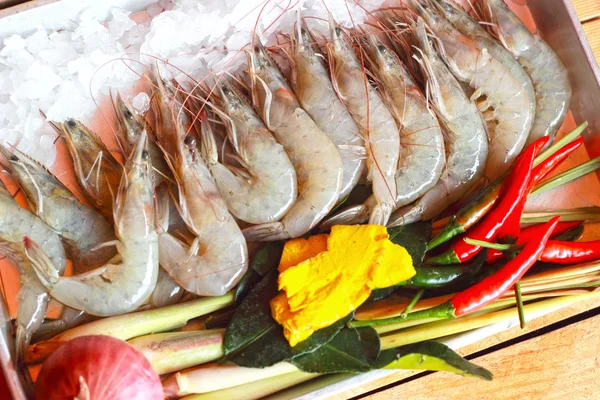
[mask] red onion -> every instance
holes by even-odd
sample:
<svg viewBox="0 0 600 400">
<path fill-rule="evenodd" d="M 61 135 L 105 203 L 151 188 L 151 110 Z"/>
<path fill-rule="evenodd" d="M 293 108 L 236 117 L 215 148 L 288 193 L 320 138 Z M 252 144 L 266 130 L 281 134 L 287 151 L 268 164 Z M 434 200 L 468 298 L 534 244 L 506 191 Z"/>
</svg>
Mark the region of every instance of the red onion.
<svg viewBox="0 0 600 400">
<path fill-rule="evenodd" d="M 122 340 L 107 336 L 100 335 L 78 337 L 66 343 L 53 352 L 43 365 L 35 385 L 36 399 L 53 400 L 88 400 L 163 400 L 164 396 L 160 378 L 152 368 L 148 360 L 132 346 Z"/>
</svg>

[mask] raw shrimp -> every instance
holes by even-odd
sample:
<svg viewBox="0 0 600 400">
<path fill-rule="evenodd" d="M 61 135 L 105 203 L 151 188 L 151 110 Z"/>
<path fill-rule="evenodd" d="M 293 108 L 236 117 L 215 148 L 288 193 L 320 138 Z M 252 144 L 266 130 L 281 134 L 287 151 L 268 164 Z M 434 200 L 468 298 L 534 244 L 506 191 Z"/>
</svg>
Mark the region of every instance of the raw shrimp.
<svg viewBox="0 0 600 400">
<path fill-rule="evenodd" d="M 447 162 L 440 181 L 420 199 L 415 204 L 399 210 L 392 215 L 388 226 L 404 225 L 419 220 L 429 220 L 436 216 L 450 205 L 456 201 L 482 176 L 488 151 L 487 135 L 484 121 L 476 106 L 466 97 L 460 85 L 434 50 L 426 35 L 423 21 L 419 18 L 417 23 L 416 34 L 422 50 L 420 58 L 422 67 L 427 78 L 427 83 L 430 94 L 430 99 L 445 129 L 447 146 Z"/>
<path fill-rule="evenodd" d="M 572 91 L 568 75 L 568 71 L 558 56 L 538 34 L 532 34 L 522 22 L 508 7 L 503 0 L 482 0 L 481 7 L 490 11 L 492 24 L 490 27 L 500 39 L 502 43 L 506 48 L 521 64 L 532 80 L 537 101 L 536 115 L 527 144 L 532 142 L 544 136 L 550 136 L 549 146 L 553 140 L 566 115 L 570 102 Z"/>
<path fill-rule="evenodd" d="M 112 218 L 112 212 L 113 200 L 117 193 L 122 173 L 121 167 L 97 136 L 89 130 L 80 122 L 69 118 L 66 122 L 58 124 L 61 135 L 65 140 L 73 161 L 76 176 L 88 200 L 108 218 Z"/>
<path fill-rule="evenodd" d="M 118 241 L 116 245 L 118 254 L 110 263 L 81 275 L 69 277 L 59 277 L 56 269 L 45 253 L 36 243 L 35 239 L 26 236 L 24 240 L 26 254 L 42 282 L 49 290 L 52 297 L 66 305 L 93 315 L 102 316 L 117 315 L 135 310 L 147 300 L 156 286 L 158 271 L 158 239 L 154 224 L 154 202 L 146 142 L 146 135 L 143 134 L 128 160 L 116 198 L 114 208 L 115 231 Z"/>
<path fill-rule="evenodd" d="M 365 166 L 366 151 L 364 141 L 361 136 L 358 127 L 335 91 L 331 82 L 329 72 L 324 64 L 323 55 L 318 51 L 315 39 L 311 34 L 304 20 L 301 18 L 293 41 L 290 56 L 292 68 L 292 85 L 299 102 L 321 130 L 327 135 L 336 146 L 340 155 L 343 166 L 342 182 L 338 200 L 343 200 L 357 184 Z"/>
<path fill-rule="evenodd" d="M 64 249 L 60 237 L 47 225 L 40 219 L 28 211 L 18 205 L 4 185 L 0 184 L 0 248 L 14 263 L 18 267 L 21 277 L 21 288 L 19 292 L 19 306 L 17 314 L 16 345 L 17 362 L 21 361 L 33 334 L 41 325 L 45 316 L 50 298 L 45 287 L 41 283 L 29 263 L 24 257 L 22 244 L 23 236 L 27 235 L 37 241 L 48 255 L 56 267 L 57 274 L 62 274 L 66 266 L 66 259 Z"/>
<path fill-rule="evenodd" d="M 338 94 L 359 126 L 366 141 L 368 178 L 372 183 L 375 204 L 371 211 L 369 223 L 385 225 L 396 206 L 395 200 L 397 192 L 395 176 L 400 155 L 400 136 L 398 127 L 392 115 L 376 91 L 367 80 L 363 65 L 342 30 L 331 21 L 331 41 L 328 45 L 328 51 L 332 73 L 332 82 Z"/>
<path fill-rule="evenodd" d="M 439 47 L 441 56 L 456 78 L 469 84 L 475 91 L 471 97 L 476 103 L 486 120 L 490 141 L 487 161 L 484 174 L 487 179 L 494 180 L 508 169 L 525 144 L 533 122 L 532 101 L 522 88 L 522 83 L 511 73 L 510 69 L 494 58 L 486 48 L 480 50 L 473 41 L 460 33 L 452 24 L 436 13 L 434 8 L 428 8 L 418 5 L 415 9 L 423 18 L 436 37 L 436 43 Z"/>
<path fill-rule="evenodd" d="M 231 213 L 241 220 L 254 224 L 268 223 L 280 220 L 294 203 L 297 197 L 297 183 L 295 170 L 283 147 L 277 142 L 261 120 L 242 96 L 228 83 L 222 80 L 218 85 L 219 98 L 214 98 L 215 108 L 223 117 L 230 141 L 244 170 L 229 168 L 218 161 L 218 151 L 212 130 L 207 119 L 202 120 L 201 131 L 201 152 Z"/>
<path fill-rule="evenodd" d="M 396 199 L 396 206 L 400 207 L 409 204 L 430 190 L 439 180 L 445 161 L 443 136 L 437 119 L 428 106 L 427 101 L 399 58 L 373 34 L 368 34 L 368 43 L 363 44 L 366 51 L 369 70 L 377 79 L 382 96 L 400 128 L 401 155 L 395 180 L 397 188 Z M 371 196 L 365 203 L 347 208 L 329 219 L 323 225 L 324 227 L 336 224 L 352 224 L 366 222 L 377 203 L 375 197 Z"/>
<path fill-rule="evenodd" d="M 196 142 L 191 135 L 181 139 L 185 134 L 184 128 L 180 122 L 177 132 L 180 150 L 172 156 L 171 167 L 179 186 L 179 208 L 188 227 L 195 237 L 191 243 L 178 239 L 168 233 L 168 198 L 163 194 L 158 200 L 161 225 L 159 243 L 160 264 L 174 280 L 178 284 L 188 291 L 199 295 L 210 296 L 222 295 L 235 286 L 243 276 L 248 267 L 248 254 L 244 237 L 228 210 L 208 169 L 198 153 Z"/>
<path fill-rule="evenodd" d="M 149 156 L 149 161 L 152 168 L 151 178 L 155 188 L 164 185 L 168 185 L 172 193 L 176 193 L 177 189 L 174 178 L 161 150 L 155 140 L 154 133 L 149 125 L 142 116 L 134 114 L 128 107 L 122 99 L 119 93 L 117 94 L 115 107 L 118 125 L 124 147 L 129 154 L 131 147 L 135 145 L 145 130 L 148 137 L 147 148 Z M 169 229 L 172 234 L 188 234 L 185 224 L 175 207 L 169 207 Z M 162 109 L 158 107 L 154 110 L 159 113 Z M 163 118 L 157 117 L 157 119 L 164 123 Z"/>
<path fill-rule="evenodd" d="M 301 106 L 284 77 L 258 38 L 256 38 L 250 57 L 250 76 L 252 83 L 253 101 L 260 111 L 266 125 L 273 133 L 278 142 L 282 144 L 296 170 L 299 194 L 295 203 L 281 221 L 254 226 L 244 230 L 244 234 L 249 241 L 280 240 L 298 237 L 306 233 L 320 221 L 333 207 L 337 201 L 342 180 L 343 168 L 339 153 L 332 141 L 324 134 Z"/>
<path fill-rule="evenodd" d="M 535 91 L 530 77 L 519 63 L 504 47 L 494 40 L 486 30 L 475 20 L 470 15 L 457 5 L 449 1 L 443 0 L 432 0 L 435 5 L 443 14 L 462 34 L 471 39 L 480 51 L 486 49 L 492 57 L 508 68 L 513 76 L 520 84 L 525 96 L 528 98 L 528 103 L 531 104 L 531 112 L 536 113 Z"/>
<path fill-rule="evenodd" d="M 383 97 L 396 120 L 400 130 L 401 153 L 396 178 L 397 193 L 396 198 L 396 206 L 402 206 L 408 204 L 420 197 L 436 184 L 439 179 L 445 161 L 443 136 L 437 118 L 428 107 L 427 101 L 397 56 L 380 41 L 376 35 L 368 35 L 369 43 L 366 47 L 369 56 L 371 71 L 380 83 L 380 87 Z"/>
<path fill-rule="evenodd" d="M 160 267 L 156 286 L 149 300 L 152 307 L 159 308 L 178 303 L 181 299 L 185 292 L 182 287 L 177 284 L 162 267 L 161 269 Z"/>
<path fill-rule="evenodd" d="M 114 246 L 99 246 L 114 241 L 115 237 L 113 228 L 101 214 L 93 208 L 83 204 L 61 183 L 45 168 L 29 157 L 16 149 L 10 154 L 5 149 L 0 147 L 0 151 L 4 154 L 8 161 L 12 175 L 16 177 L 27 198 L 31 210 L 57 233 L 61 235 L 65 248 L 74 264 L 74 270 L 77 275 L 100 266 L 109 261 L 116 253 Z"/>
</svg>

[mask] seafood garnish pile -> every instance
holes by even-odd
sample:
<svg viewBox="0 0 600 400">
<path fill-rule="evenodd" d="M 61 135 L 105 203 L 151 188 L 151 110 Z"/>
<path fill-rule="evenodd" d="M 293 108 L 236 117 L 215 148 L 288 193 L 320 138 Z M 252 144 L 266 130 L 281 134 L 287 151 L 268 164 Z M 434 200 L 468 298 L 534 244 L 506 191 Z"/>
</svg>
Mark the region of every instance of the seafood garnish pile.
<svg viewBox="0 0 600 400">
<path fill-rule="evenodd" d="M 233 34 L 223 30 L 230 46 L 222 57 L 203 43 L 211 62 L 187 57 L 183 63 L 169 62 L 151 50 L 157 28 L 136 42 L 133 75 L 140 78 L 133 83 L 150 97 L 149 107 L 133 107 L 145 98 L 132 98 L 114 88 L 105 97 L 113 103 L 104 114 L 118 145 L 108 144 L 80 114 L 68 119 L 47 117 L 78 184 L 74 190 L 17 144 L 5 141 L 1 149 L 8 188 L 0 186 L 0 234 L 3 251 L 17 267 L 22 278 L 16 326 L 16 365 L 35 359 L 36 344 L 89 321 L 149 309 L 156 309 L 208 296 L 226 296 L 253 269 L 248 267 L 268 242 L 300 240 L 294 244 L 308 261 L 311 243 L 297 239 L 329 231 L 332 226 L 366 224 L 395 228 L 440 217 L 450 207 L 490 183 L 523 169 L 525 157 L 534 168 L 534 147 L 538 153 L 551 146 L 569 108 L 571 90 L 565 66 L 548 45 L 524 25 L 502 0 L 479 0 L 467 9 L 449 0 L 405 0 L 364 8 L 352 0 L 343 24 L 327 8 L 328 1 L 286 6 L 268 15 L 285 21 L 285 28 L 273 32 L 262 22 Z M 385 246 L 387 253 L 400 251 L 375 234 L 369 263 L 359 264 L 367 277 Z M 45 318 L 51 298 L 63 305 L 59 319 Z M 327 260 L 311 264 L 320 267 L 346 252 L 330 248 Z M 21 207 L 13 197 L 18 190 L 26 198 L 27 209 Z M 379 285 L 355 295 L 365 301 Z M 72 275 L 65 276 L 67 258 L 73 265 Z M 277 310 L 285 317 L 288 305 L 280 302 Z M 326 238 L 322 237 L 318 248 L 327 249 Z M 260 8 L 248 10 L 260 19 Z M 169 18 L 168 11 L 154 18 Z M 343 237 L 354 237 L 351 228 Z M 361 13 L 356 23 L 352 12 Z"/>
</svg>

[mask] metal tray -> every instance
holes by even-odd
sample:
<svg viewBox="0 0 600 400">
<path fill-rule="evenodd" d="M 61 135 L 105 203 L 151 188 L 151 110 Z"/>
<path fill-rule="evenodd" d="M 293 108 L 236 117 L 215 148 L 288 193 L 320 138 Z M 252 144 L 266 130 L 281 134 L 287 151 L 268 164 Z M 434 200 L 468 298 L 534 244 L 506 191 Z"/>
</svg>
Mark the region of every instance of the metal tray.
<svg viewBox="0 0 600 400">
<path fill-rule="evenodd" d="M 529 0 L 528 5 L 531 15 L 540 34 L 559 55 L 568 68 L 573 91 L 571 110 L 575 123 L 589 121 L 589 127 L 585 134 L 586 144 L 591 142 L 592 136 L 600 135 L 600 70 L 570 0 Z M 40 24 L 48 28 L 55 28 L 69 15 L 75 15 L 84 8 L 97 7 L 99 15 L 105 15 L 110 6 L 116 6 L 133 11 L 138 11 L 151 1 L 137 0 L 115 0 L 98 2 L 75 0 L 37 0 L 0 11 L 0 39 L 14 33 L 25 33 Z M 24 400 L 28 398 L 12 362 L 14 351 L 14 344 L 11 320 L 6 300 L 3 292 L 0 298 L 0 365 L 7 381 L 10 393 L 15 400 Z M 323 398 L 342 392 L 378 378 L 389 372 L 381 371 L 375 371 L 351 377 L 340 382 L 324 381 L 321 389 L 316 389 L 314 385 L 304 390 L 300 387 L 287 395 L 283 392 L 275 397 L 280 398 L 302 397 L 308 399 Z M 490 329 L 483 328 L 478 334 L 463 335 L 455 344 L 458 346 L 474 342 L 495 333 L 494 330 L 508 329 L 511 325 L 498 325 Z M 600 154 L 588 154 L 591 158 Z"/>
</svg>

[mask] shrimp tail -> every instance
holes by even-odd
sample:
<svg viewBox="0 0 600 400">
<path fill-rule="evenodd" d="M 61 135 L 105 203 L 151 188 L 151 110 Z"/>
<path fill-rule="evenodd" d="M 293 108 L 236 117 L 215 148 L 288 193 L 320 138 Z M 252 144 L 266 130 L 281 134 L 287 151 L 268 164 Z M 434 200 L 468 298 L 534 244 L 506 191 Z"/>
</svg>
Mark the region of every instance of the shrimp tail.
<svg viewBox="0 0 600 400">
<path fill-rule="evenodd" d="M 170 212 L 168 187 L 163 183 L 156 188 L 155 199 L 156 197 L 156 217 L 157 231 L 159 234 L 168 232 L 169 226 L 170 216 Z"/>
<path fill-rule="evenodd" d="M 32 332 L 28 331 L 26 327 L 22 324 L 18 324 L 15 335 L 15 365 L 21 365 L 24 359 L 27 352 L 28 347 L 32 337 Z"/>
<path fill-rule="evenodd" d="M 278 238 L 282 238 L 282 233 L 284 233 L 284 225 L 280 222 L 275 222 L 271 223 L 267 223 L 247 228 L 242 230 L 242 232 L 247 241 L 264 241 L 275 240 Z"/>
<path fill-rule="evenodd" d="M 388 221 L 393 210 L 391 204 L 382 203 L 378 203 L 373 210 L 370 216 L 369 220 L 369 224 L 380 225 L 386 225 L 387 221 Z"/>
<path fill-rule="evenodd" d="M 328 219 L 323 222 L 320 226 L 322 228 L 329 228 L 335 225 L 345 225 L 360 224 L 365 222 L 369 220 L 370 209 L 367 205 L 363 204 L 359 204 L 348 208 L 334 215 Z"/>
<path fill-rule="evenodd" d="M 421 207 L 418 205 L 409 205 L 398 210 L 393 213 L 392 214 L 387 225 L 388 228 L 395 227 L 404 226 L 421 220 Z"/>
<path fill-rule="evenodd" d="M 59 280 L 59 272 L 54 265 L 46 253 L 37 243 L 32 240 L 29 236 L 25 235 L 23 238 L 23 243 L 26 257 L 30 262 L 41 282 L 48 288 L 52 288 Z"/>
</svg>

